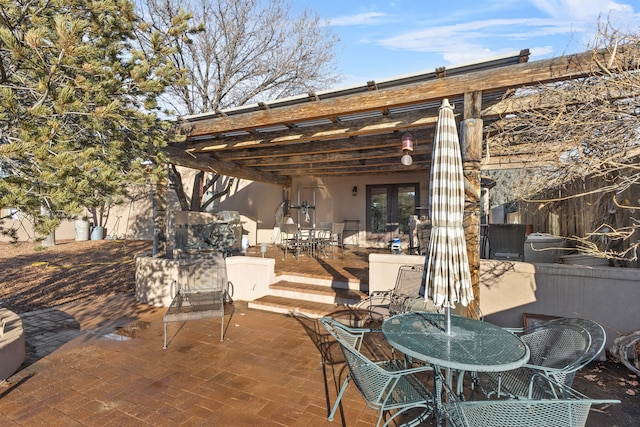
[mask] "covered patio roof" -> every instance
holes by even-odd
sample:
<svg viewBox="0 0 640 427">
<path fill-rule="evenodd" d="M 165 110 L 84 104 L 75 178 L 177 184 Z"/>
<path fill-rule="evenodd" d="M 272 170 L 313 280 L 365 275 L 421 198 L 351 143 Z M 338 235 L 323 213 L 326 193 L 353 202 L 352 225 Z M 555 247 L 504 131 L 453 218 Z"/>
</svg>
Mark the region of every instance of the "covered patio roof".
<svg viewBox="0 0 640 427">
<path fill-rule="evenodd" d="M 289 187 L 294 177 L 340 176 L 350 174 L 393 174 L 429 168 L 435 126 L 442 99 L 447 98 L 454 104 L 458 120 L 482 119 L 485 127 L 502 115 L 512 112 L 508 103 L 503 97 L 507 90 L 588 75 L 594 55 L 590 52 L 528 63 L 529 49 L 510 55 L 451 68 L 440 67 L 431 72 L 414 74 L 383 81 L 371 81 L 364 85 L 306 94 L 288 98 L 180 118 L 177 123 L 186 140 L 166 147 L 172 163 L 201 170 Z M 401 165 L 401 137 L 405 131 L 411 131 L 416 141 L 412 166 Z M 495 169 L 522 159 L 514 160 L 491 150 L 491 159 L 483 163 L 484 169 Z"/>
</svg>

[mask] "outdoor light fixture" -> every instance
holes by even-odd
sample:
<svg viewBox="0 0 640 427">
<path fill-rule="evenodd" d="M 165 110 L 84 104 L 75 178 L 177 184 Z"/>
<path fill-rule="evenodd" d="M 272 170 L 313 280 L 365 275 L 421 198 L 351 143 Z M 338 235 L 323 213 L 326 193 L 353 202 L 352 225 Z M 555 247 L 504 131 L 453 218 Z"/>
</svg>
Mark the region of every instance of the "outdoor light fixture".
<svg viewBox="0 0 640 427">
<path fill-rule="evenodd" d="M 402 138 L 402 149 L 404 153 L 401 159 L 401 163 L 406 166 L 410 166 L 412 163 L 412 158 L 410 154 L 413 150 L 414 141 L 413 136 L 410 132 L 405 132 Z"/>
<path fill-rule="evenodd" d="M 353 186 L 352 190 L 352 194 L 353 196 L 357 196 L 358 188 L 357 186 Z"/>
</svg>

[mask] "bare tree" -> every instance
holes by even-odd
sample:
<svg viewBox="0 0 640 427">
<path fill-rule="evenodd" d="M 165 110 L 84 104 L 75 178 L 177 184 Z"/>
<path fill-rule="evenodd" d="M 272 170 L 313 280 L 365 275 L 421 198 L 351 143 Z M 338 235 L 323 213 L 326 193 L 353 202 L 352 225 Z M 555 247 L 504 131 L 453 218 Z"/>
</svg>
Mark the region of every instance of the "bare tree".
<svg viewBox="0 0 640 427">
<path fill-rule="evenodd" d="M 333 49 L 337 40 L 319 17 L 309 12 L 294 18 L 288 0 L 271 0 L 265 3 L 257 0 L 145 0 L 144 16 L 159 30 L 169 28 L 174 17 L 179 15 L 181 8 L 187 9 L 198 24 L 192 27 L 189 40 L 178 34 L 174 39 L 178 51 L 171 57 L 177 67 L 186 71 L 185 86 L 175 85 L 168 101 L 178 114 L 195 114 L 303 93 L 335 83 L 338 77 L 335 73 Z"/>
<path fill-rule="evenodd" d="M 591 229 L 582 236 L 575 236 L 577 247 L 591 253 L 616 259 L 637 259 L 636 250 L 640 244 L 636 230 L 640 223 L 633 213 L 640 208 L 640 200 L 625 196 L 631 190 L 636 191 L 640 183 L 640 144 L 638 132 L 640 128 L 640 42 L 639 34 L 620 32 L 607 23 L 600 25 L 598 34 L 593 43 L 594 65 L 587 77 L 511 91 L 504 99 L 511 105 L 511 112 L 490 126 L 486 141 L 488 150 L 535 161 L 539 166 L 526 170 L 494 171 L 491 175 L 498 180 L 503 189 L 496 187 L 497 193 L 510 194 L 512 198 L 542 204 L 594 194 L 605 211 L 601 218 L 595 218 Z M 602 222 L 611 206 L 631 212 L 627 223 L 616 226 Z M 632 239 L 616 251 L 610 246 L 595 245 L 593 240 L 609 240 Z M 572 190 L 582 188 L 582 191 L 564 191 L 569 183 L 587 179 L 598 181 L 597 187 L 573 185 Z M 598 53 L 602 48 L 608 51 L 610 60 L 603 64 Z"/>
<path fill-rule="evenodd" d="M 293 17 L 288 0 L 271 0 L 267 2 L 256 0 L 145 0 L 142 14 L 154 28 L 163 32 L 187 9 L 194 19 L 190 28 L 185 28 L 187 36 L 176 33 L 173 39 L 177 51 L 171 56 L 175 66 L 183 71 L 184 79 L 170 89 L 163 101 L 180 115 L 218 111 L 225 108 L 294 95 L 320 89 L 337 82 L 338 76 L 334 70 L 334 46 L 337 40 L 328 27 L 317 15 L 307 12 Z M 204 211 L 213 200 L 202 203 L 202 186 L 206 180 L 203 173 L 196 175 L 193 192 L 189 203 L 177 169 L 171 168 L 169 172 L 171 181 L 183 209 Z M 222 185 L 222 177 L 214 174 L 208 185 L 225 187 L 213 196 L 218 198 L 229 191 L 232 180 Z"/>
</svg>

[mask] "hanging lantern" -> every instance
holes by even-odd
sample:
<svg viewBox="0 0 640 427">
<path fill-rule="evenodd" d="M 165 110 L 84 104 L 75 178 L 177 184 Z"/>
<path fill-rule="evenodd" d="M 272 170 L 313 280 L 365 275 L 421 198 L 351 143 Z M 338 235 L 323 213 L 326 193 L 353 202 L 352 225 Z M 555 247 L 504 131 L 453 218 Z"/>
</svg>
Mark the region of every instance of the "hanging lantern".
<svg viewBox="0 0 640 427">
<path fill-rule="evenodd" d="M 412 163 L 412 158 L 410 154 L 413 150 L 414 141 L 413 136 L 410 132 L 405 132 L 402 138 L 402 149 L 404 154 L 401 159 L 401 163 L 406 166 L 410 166 Z"/>
</svg>

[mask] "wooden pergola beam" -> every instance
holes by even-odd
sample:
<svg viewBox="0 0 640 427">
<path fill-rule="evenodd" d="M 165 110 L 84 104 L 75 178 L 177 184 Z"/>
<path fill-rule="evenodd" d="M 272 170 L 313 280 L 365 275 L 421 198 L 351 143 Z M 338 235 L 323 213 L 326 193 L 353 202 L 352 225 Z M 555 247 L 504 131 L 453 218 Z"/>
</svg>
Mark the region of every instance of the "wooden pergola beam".
<svg viewBox="0 0 640 427">
<path fill-rule="evenodd" d="M 249 135 L 225 137 L 216 138 L 203 141 L 199 140 L 188 140 L 177 145 L 184 149 L 193 149 L 197 151 L 214 152 L 233 149 L 239 146 L 243 148 L 258 146 L 296 144 L 313 141 L 324 140 L 344 139 L 359 136 L 365 136 L 393 132 L 398 132 L 434 126 L 437 120 L 437 110 L 429 114 L 423 110 L 418 112 L 405 113 L 388 116 L 383 115 L 371 118 L 336 122 L 328 124 L 270 132 L 262 134 L 256 132 Z"/>
<path fill-rule="evenodd" d="M 554 81 L 587 76 L 593 72 L 593 52 L 588 51 L 578 54 L 484 70 L 391 88 L 365 92 L 329 99 L 259 111 L 249 112 L 236 116 L 218 117 L 181 124 L 181 130 L 190 137 L 227 132 L 232 132 L 271 126 L 285 122 L 292 123 L 337 116 L 440 100 L 445 97 L 452 98 L 462 96 L 465 92 L 496 91 Z M 608 58 L 608 52 L 601 51 L 601 62 L 606 63 Z"/>
<path fill-rule="evenodd" d="M 222 160 L 217 160 L 213 161 L 210 156 L 199 154 L 193 154 L 185 151 L 174 146 L 168 146 L 163 150 L 169 155 L 170 163 L 177 165 L 224 175 L 256 181 L 263 182 L 289 187 L 291 186 L 291 178 L 284 176 L 266 172 L 262 172 L 256 169 L 242 167 L 235 163 Z"/>
</svg>

